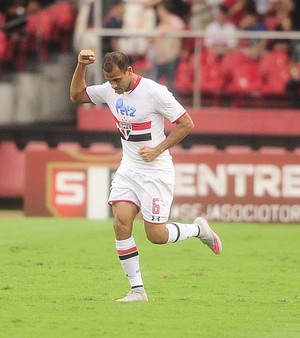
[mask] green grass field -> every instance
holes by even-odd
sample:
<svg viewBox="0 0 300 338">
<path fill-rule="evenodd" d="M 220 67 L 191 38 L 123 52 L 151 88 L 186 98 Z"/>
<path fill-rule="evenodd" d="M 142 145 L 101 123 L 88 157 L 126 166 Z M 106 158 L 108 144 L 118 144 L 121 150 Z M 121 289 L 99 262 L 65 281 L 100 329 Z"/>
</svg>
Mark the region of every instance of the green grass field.
<svg viewBox="0 0 300 338">
<path fill-rule="evenodd" d="M 194 239 L 179 243 L 157 246 L 147 242 L 141 222 L 137 222 L 135 228 L 135 238 L 140 252 L 142 273 L 149 298 L 149 303 L 118 304 L 115 299 L 124 295 L 129 288 L 115 251 L 111 221 L 91 221 L 79 219 L 29 218 L 1 218 L 0 226 L 0 338 L 31 338 L 140 337 L 228 337 L 233 338 L 246 337 L 295 338 L 300 336 L 300 226 L 282 225 L 212 224 L 223 240 L 223 255 L 216 256 L 198 240 Z"/>
</svg>

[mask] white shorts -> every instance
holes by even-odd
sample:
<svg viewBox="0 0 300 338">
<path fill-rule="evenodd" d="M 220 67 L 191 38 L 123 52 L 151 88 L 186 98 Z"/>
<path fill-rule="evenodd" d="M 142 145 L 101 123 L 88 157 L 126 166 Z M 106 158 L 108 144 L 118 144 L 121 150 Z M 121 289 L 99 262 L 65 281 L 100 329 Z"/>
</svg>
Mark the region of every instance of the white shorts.
<svg viewBox="0 0 300 338">
<path fill-rule="evenodd" d="M 123 201 L 135 204 L 140 210 L 144 220 L 151 223 L 164 223 L 168 221 L 171 205 L 173 200 L 174 188 L 174 181 L 173 177 L 167 176 L 165 180 L 160 177 L 154 177 L 129 170 L 123 171 L 118 170 L 112 182 L 110 195 L 108 202 L 111 206 L 115 202 Z"/>
</svg>

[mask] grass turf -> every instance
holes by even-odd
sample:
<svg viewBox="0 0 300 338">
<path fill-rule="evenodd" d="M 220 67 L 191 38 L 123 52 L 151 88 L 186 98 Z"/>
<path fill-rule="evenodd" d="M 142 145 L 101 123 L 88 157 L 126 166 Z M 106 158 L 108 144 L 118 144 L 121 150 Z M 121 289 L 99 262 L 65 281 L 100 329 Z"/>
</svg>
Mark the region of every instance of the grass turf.
<svg viewBox="0 0 300 338">
<path fill-rule="evenodd" d="M 1 218 L 0 223 L 0 337 L 40 338 L 131 337 L 248 337 L 293 338 L 300 337 L 300 269 L 300 227 L 284 225 L 222 224 L 213 227 L 223 240 L 224 251 L 220 256 L 216 256 L 198 240 L 194 239 L 179 243 L 157 246 L 147 242 L 141 222 L 137 222 L 135 228 L 135 238 L 139 249 L 143 276 L 149 299 L 148 303 L 119 304 L 114 301 L 128 290 L 128 282 L 121 269 L 115 250 L 111 221 L 90 221 L 81 219 L 27 218 Z"/>
</svg>

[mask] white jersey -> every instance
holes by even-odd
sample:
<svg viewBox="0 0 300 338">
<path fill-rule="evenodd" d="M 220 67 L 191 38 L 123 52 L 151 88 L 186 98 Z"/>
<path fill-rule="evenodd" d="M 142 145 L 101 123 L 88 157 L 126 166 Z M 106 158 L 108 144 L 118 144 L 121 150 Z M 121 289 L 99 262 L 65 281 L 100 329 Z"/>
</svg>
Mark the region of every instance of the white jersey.
<svg viewBox="0 0 300 338">
<path fill-rule="evenodd" d="M 134 89 L 119 95 L 112 88 L 108 81 L 101 85 L 87 86 L 86 91 L 92 102 L 97 105 L 107 103 L 114 117 L 117 129 L 121 138 L 123 153 L 121 167 L 126 170 L 126 168 L 137 171 L 141 171 L 146 174 L 157 176 L 163 174 L 170 174 L 174 172 L 172 158 L 167 149 L 153 161 L 145 163 L 139 154 L 139 149 L 145 146 L 154 147 L 161 143 L 166 137 L 164 131 L 164 118 L 169 119 L 172 123 L 179 119 L 185 112 L 184 108 L 165 87 L 149 79 L 145 78 L 139 76 Z"/>
</svg>

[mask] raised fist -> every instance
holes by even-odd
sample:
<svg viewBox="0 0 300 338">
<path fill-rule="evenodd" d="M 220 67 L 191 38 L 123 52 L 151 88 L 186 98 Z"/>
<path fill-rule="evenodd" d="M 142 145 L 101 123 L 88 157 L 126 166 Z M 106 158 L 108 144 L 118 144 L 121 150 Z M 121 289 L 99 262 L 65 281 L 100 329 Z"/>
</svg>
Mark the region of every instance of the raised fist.
<svg viewBox="0 0 300 338">
<path fill-rule="evenodd" d="M 85 50 L 81 50 L 78 56 L 78 63 L 84 64 L 88 65 L 94 63 L 95 61 L 95 54 L 92 50 L 88 49 L 83 49 Z"/>
</svg>

